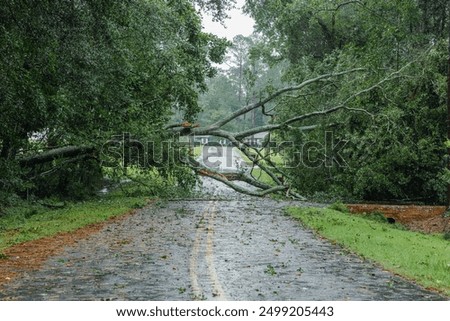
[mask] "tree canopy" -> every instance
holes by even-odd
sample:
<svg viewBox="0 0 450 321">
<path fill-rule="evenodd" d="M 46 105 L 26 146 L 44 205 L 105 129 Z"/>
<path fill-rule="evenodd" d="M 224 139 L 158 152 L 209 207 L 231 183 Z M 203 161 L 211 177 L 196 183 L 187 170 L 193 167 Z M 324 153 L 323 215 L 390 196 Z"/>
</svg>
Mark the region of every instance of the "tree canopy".
<svg viewBox="0 0 450 321">
<path fill-rule="evenodd" d="M 445 202 L 445 185 L 441 178 L 445 166 L 446 108 L 446 64 L 450 9 L 448 1 L 407 0 L 397 1 L 340 1 L 302 0 L 270 1 L 248 0 L 246 9 L 256 20 L 258 31 L 264 36 L 264 43 L 258 48 L 261 54 L 271 65 L 288 60 L 290 69 L 283 75 L 286 82 L 297 82 L 324 72 L 335 72 L 356 67 L 366 68 L 367 72 L 355 74 L 328 83 L 310 87 L 298 97 L 284 97 L 280 103 L 279 118 L 289 119 L 300 113 L 322 110 L 345 103 L 345 113 L 334 113 L 325 119 L 311 120 L 308 124 L 322 124 L 317 130 L 306 133 L 296 128 L 283 131 L 283 139 L 299 142 L 300 148 L 309 141 L 319 142 L 323 146 L 330 143 L 326 141 L 326 132 L 333 132 L 334 141 L 346 141 L 346 146 L 340 151 L 346 162 L 345 166 L 327 166 L 326 158 L 334 155 L 315 156 L 319 161 L 316 166 L 298 166 L 298 162 L 292 165 L 297 167 L 290 171 L 297 187 L 305 194 L 326 193 L 357 200 Z M 353 95 L 373 86 L 377 86 L 366 93 L 348 100 Z M 389 82 L 379 83 L 388 75 L 395 75 Z"/>
<path fill-rule="evenodd" d="M 201 17 L 189 0 L 175 1 L 152 0 L 130 1 L 109 1 L 91 0 L 69 1 L 25 1 L 5 0 L 0 9 L 0 73 L 2 77 L 0 84 L 0 166 L 2 177 L 0 188 L 4 191 L 17 188 L 17 160 L 49 149 L 71 145 L 91 145 L 100 146 L 113 135 L 128 131 L 147 140 L 163 135 L 163 128 L 175 110 L 181 111 L 186 120 L 192 120 L 199 111 L 197 95 L 206 89 L 205 79 L 214 75 L 215 69 L 211 64 L 221 62 L 228 41 L 202 31 Z M 213 12 L 221 19 L 228 7 L 228 1 L 196 1 Z"/>
<path fill-rule="evenodd" d="M 245 11 L 256 20 L 256 32 L 250 37 L 236 36 L 232 43 L 202 31 L 202 12 L 210 12 L 218 22 L 226 19 L 227 11 L 235 5 L 235 0 L 143 0 L 121 1 L 86 0 L 56 2 L 50 1 L 5 0 L 0 9 L 0 191 L 0 201 L 8 200 L 9 195 L 35 194 L 40 197 L 56 194 L 72 196 L 79 190 L 95 190 L 103 175 L 100 152 L 106 141 L 125 150 L 115 139 L 119 134 L 136 144 L 127 133 L 144 141 L 160 142 L 176 135 L 214 135 L 226 139 L 250 160 L 253 168 L 265 173 L 272 182 L 262 181 L 250 173 L 234 173 L 231 177 L 199 167 L 197 161 L 186 162 L 182 156 L 176 166 L 165 164 L 158 169 L 162 173 L 172 173 L 175 183 L 191 182 L 190 175 L 194 172 L 206 174 L 240 191 L 256 195 L 278 192 L 294 196 L 337 198 L 356 200 L 439 203 L 445 200 L 444 172 L 446 165 L 446 85 L 450 4 L 445 0 L 354 1 L 336 0 L 246 0 Z M 263 149 L 246 144 L 246 138 L 262 132 L 271 132 Z M 234 184 L 232 180 L 242 180 L 260 189 L 255 192 Z M 282 158 L 283 166 L 270 160 L 271 154 Z M 228 66 L 224 71 L 216 66 L 225 60 Z"/>
</svg>

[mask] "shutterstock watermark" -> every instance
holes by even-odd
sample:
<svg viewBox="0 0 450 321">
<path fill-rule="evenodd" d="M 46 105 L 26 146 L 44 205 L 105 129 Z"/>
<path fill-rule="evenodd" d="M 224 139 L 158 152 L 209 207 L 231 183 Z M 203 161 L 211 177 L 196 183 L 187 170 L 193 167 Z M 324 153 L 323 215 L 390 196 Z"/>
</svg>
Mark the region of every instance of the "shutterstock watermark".
<svg viewBox="0 0 450 321">
<path fill-rule="evenodd" d="M 211 136 L 195 136 L 175 137 L 169 140 L 161 141 L 145 141 L 134 139 L 128 132 L 113 137 L 102 146 L 101 154 L 102 166 L 112 168 L 135 166 L 143 168 L 153 167 L 174 166 L 181 164 L 188 164 L 193 167 L 229 171 L 241 170 L 258 165 L 258 161 L 263 160 L 266 166 L 276 166 L 280 168 L 288 168 L 349 167 L 343 153 L 348 141 L 335 139 L 333 132 L 329 131 L 324 133 L 323 140 L 310 140 L 302 142 L 287 141 L 279 142 L 272 141 L 263 143 L 253 144 L 242 143 L 238 146 L 233 145 L 225 139 Z"/>
</svg>

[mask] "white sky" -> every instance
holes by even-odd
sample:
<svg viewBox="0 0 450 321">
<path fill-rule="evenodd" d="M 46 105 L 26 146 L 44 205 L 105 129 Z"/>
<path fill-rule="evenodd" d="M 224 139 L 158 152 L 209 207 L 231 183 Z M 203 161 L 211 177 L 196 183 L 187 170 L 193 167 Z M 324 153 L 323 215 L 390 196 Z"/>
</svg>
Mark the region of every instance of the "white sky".
<svg viewBox="0 0 450 321">
<path fill-rule="evenodd" d="M 228 14 L 230 18 L 225 20 L 226 29 L 218 22 L 213 22 L 210 16 L 204 15 L 203 20 L 203 25 L 205 31 L 216 35 L 221 37 L 225 37 L 229 40 L 232 40 L 234 36 L 241 34 L 241 35 L 248 36 L 252 34 L 253 30 L 254 20 L 248 16 L 244 15 L 241 9 L 245 2 L 245 0 L 237 0 L 236 6 L 237 8 L 230 11 Z"/>
</svg>

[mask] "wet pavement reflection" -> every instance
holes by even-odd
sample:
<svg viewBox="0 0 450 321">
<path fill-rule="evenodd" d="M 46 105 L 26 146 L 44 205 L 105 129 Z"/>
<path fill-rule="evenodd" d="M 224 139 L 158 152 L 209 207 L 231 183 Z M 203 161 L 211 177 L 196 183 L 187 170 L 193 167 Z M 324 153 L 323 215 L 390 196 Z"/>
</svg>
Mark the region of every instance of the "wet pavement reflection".
<svg viewBox="0 0 450 321">
<path fill-rule="evenodd" d="M 275 300 L 443 300 L 447 299 L 383 270 L 375 265 L 345 251 L 339 247 L 319 238 L 290 217 L 284 215 L 283 208 L 288 205 L 306 206 L 310 204 L 241 196 L 208 180 L 205 189 L 211 192 L 205 199 L 162 202 L 142 210 L 124 220 L 109 225 L 98 233 L 68 248 L 60 255 L 50 258 L 40 270 L 29 273 L 4 286 L 0 291 L 0 300 Z"/>
</svg>

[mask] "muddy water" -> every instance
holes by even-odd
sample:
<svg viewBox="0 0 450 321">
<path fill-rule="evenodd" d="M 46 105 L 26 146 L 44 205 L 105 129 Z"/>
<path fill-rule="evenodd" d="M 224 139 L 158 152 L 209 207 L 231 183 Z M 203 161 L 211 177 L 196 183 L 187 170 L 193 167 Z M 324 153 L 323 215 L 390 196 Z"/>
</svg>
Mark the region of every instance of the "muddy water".
<svg viewBox="0 0 450 321">
<path fill-rule="evenodd" d="M 311 232 L 301 227 L 298 222 L 283 214 L 283 207 L 290 204 L 267 199 L 241 197 L 216 185 L 209 185 L 208 189 L 214 195 L 208 198 L 217 200 L 175 201 L 154 205 L 120 222 L 111 224 L 99 233 L 68 248 L 61 255 L 52 258 L 38 271 L 32 272 L 9 284 L 0 291 L 0 299 L 5 300 L 276 300 L 440 300 L 445 299 L 391 274 L 353 255 L 344 252 L 338 247 L 318 238 Z"/>
</svg>

